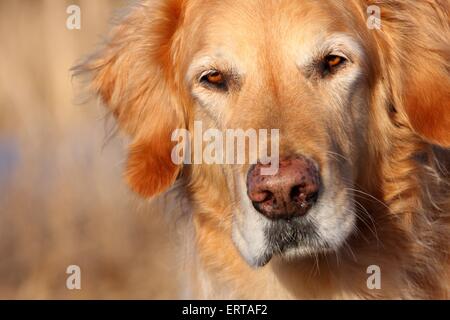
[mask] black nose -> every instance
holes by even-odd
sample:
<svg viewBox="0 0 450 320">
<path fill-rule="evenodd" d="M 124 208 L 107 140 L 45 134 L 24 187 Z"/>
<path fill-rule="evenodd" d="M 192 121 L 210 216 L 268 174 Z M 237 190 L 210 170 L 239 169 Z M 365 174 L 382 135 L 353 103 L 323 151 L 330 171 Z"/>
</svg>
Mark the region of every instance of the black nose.
<svg viewBox="0 0 450 320">
<path fill-rule="evenodd" d="M 302 156 L 301 156 L 280 161 L 278 172 L 274 175 L 261 175 L 261 169 L 271 165 L 266 165 L 258 164 L 251 167 L 248 173 L 247 180 L 247 185 L 248 195 L 256 210 L 271 219 L 289 219 L 307 214 L 308 211 L 317 200 L 321 184 L 319 171 L 314 161 Z"/>
</svg>

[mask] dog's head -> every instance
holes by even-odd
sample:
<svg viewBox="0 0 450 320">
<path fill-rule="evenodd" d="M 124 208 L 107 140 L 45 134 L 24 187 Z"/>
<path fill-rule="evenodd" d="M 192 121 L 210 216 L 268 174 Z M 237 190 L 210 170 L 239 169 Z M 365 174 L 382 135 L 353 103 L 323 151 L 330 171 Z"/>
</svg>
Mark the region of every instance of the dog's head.
<svg viewBox="0 0 450 320">
<path fill-rule="evenodd" d="M 131 188 L 145 197 L 152 197 L 168 189 L 182 173 L 195 205 L 205 221 L 215 221 L 218 229 L 229 230 L 237 247 L 246 261 L 255 266 L 263 265 L 275 254 L 300 257 L 305 255 L 336 250 L 345 242 L 357 224 L 354 196 L 357 181 L 370 181 L 383 146 L 389 145 L 390 136 L 400 127 L 424 141 L 450 147 L 448 52 L 445 42 L 449 29 L 438 31 L 438 27 L 445 24 L 445 17 L 439 15 L 447 9 L 444 3 L 420 5 L 398 1 L 300 1 L 288 0 L 266 1 L 229 1 L 155 0 L 136 5 L 114 29 L 106 46 L 80 66 L 81 70 L 92 71 L 94 89 L 117 118 L 120 126 L 134 138 L 129 151 L 126 176 Z M 279 129 L 279 141 L 269 134 L 270 145 L 276 146 L 277 171 L 270 174 L 263 174 L 272 162 L 207 164 L 182 165 L 173 161 L 173 133 L 179 128 L 195 134 L 194 121 L 201 121 L 202 130 L 217 129 L 216 133 L 229 129 L 252 130 Z M 381 29 L 368 27 L 368 9 L 374 2 L 381 10 Z M 427 22 L 414 16 L 419 10 L 427 10 Z M 253 151 L 245 147 L 250 156 Z"/>
</svg>

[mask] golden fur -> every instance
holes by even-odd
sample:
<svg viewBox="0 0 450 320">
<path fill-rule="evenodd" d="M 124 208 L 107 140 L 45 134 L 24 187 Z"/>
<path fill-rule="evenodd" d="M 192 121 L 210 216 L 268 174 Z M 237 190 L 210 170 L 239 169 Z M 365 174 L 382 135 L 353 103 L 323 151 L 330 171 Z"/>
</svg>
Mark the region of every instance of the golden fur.
<svg viewBox="0 0 450 320">
<path fill-rule="evenodd" d="M 120 127 L 133 138 L 128 157 L 126 177 L 131 188 L 146 198 L 165 192 L 179 177 L 178 192 L 188 200 L 191 209 L 186 224 L 193 224 L 195 256 L 189 257 L 190 270 L 185 273 L 193 282 L 190 298 L 389 298 L 449 298 L 450 282 L 450 193 L 448 164 L 450 141 L 449 6 L 447 1 L 366 0 L 334 1 L 254 0 L 248 1 L 152 0 L 133 7 L 113 30 L 105 46 L 77 67 L 77 72 L 89 72 L 92 76 L 92 88 L 116 117 Z M 364 215 L 343 247 L 331 255 L 320 255 L 289 260 L 276 257 L 265 267 L 257 269 L 250 268 L 240 256 L 231 239 L 231 223 L 238 200 L 229 166 L 208 165 L 177 166 L 172 163 L 170 135 L 177 128 L 191 128 L 195 119 L 201 119 L 211 126 L 242 128 L 281 127 L 286 143 L 280 146 L 282 154 L 300 150 L 313 155 L 324 168 L 331 162 L 324 146 L 347 158 L 338 170 L 354 172 L 351 179 L 357 211 Z M 277 48 L 294 45 L 286 30 L 298 29 L 299 37 L 306 43 L 320 31 L 355 32 L 366 55 L 357 61 L 365 78 L 355 89 L 368 108 L 367 114 L 360 113 L 322 120 L 343 130 L 330 134 L 320 122 L 321 102 L 313 108 L 312 103 L 320 93 L 321 99 L 332 105 L 335 92 L 344 88 L 318 86 L 310 92 L 304 82 L 295 83 L 296 70 L 286 63 L 288 57 Z M 245 91 L 234 101 L 228 101 L 223 116 L 216 118 L 200 107 L 186 79 L 193 57 L 216 42 L 231 47 L 239 56 L 258 62 L 256 70 L 247 63 Z M 369 290 L 366 285 L 367 267 L 374 264 L 380 266 L 382 273 L 382 290 Z M 366 7 L 374 4 L 381 8 L 382 30 L 369 30 L 366 25 Z M 279 106 L 304 105 L 303 112 Z M 208 101 L 209 93 L 198 91 L 198 95 Z M 247 106 L 236 111 L 236 105 Z"/>
</svg>

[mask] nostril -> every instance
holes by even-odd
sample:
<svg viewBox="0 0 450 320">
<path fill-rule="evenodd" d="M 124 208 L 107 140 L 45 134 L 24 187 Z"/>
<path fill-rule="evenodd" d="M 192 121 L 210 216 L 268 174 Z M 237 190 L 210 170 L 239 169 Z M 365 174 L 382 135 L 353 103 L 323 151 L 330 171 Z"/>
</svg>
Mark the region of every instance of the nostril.
<svg viewBox="0 0 450 320">
<path fill-rule="evenodd" d="M 262 191 L 264 192 L 259 192 L 257 196 L 250 197 L 250 198 L 255 209 L 260 212 L 263 213 L 270 215 L 273 210 L 277 204 L 277 200 L 275 195 L 272 192 L 268 191 Z"/>
<path fill-rule="evenodd" d="M 317 202 L 318 196 L 319 196 L 319 192 L 317 191 L 312 193 L 308 195 L 307 194 L 306 201 L 310 203 L 314 203 Z"/>
<path fill-rule="evenodd" d="M 303 191 L 301 191 L 305 188 L 305 184 L 302 183 L 302 184 L 295 186 L 291 189 L 290 194 L 290 199 L 294 200 L 294 201 L 299 198 L 302 197 Z"/>
<path fill-rule="evenodd" d="M 290 192 L 290 200 L 297 204 L 300 207 L 305 209 L 310 207 L 317 201 L 319 194 L 319 190 L 313 187 L 316 190 L 311 190 L 312 187 L 303 183 L 301 184 L 293 187 Z"/>
<path fill-rule="evenodd" d="M 260 203 L 265 202 L 270 200 L 275 197 L 274 196 L 272 192 L 264 190 L 264 191 L 253 192 L 249 194 L 249 198 L 253 201 L 251 202 Z"/>
<path fill-rule="evenodd" d="M 272 192 L 268 191 L 262 191 L 257 199 L 253 200 L 256 202 L 261 202 L 259 203 L 265 202 L 272 201 L 270 200 L 274 199 L 274 194 Z"/>
<path fill-rule="evenodd" d="M 267 209 L 273 208 L 277 203 L 275 195 L 272 192 L 268 191 L 266 192 L 266 196 L 263 201 L 260 202 L 261 206 Z"/>
</svg>

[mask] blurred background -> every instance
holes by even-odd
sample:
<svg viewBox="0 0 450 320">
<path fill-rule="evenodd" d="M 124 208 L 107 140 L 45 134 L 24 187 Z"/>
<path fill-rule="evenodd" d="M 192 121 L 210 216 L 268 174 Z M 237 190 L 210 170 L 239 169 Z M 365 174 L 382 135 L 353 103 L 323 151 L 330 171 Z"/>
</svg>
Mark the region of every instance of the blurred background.
<svg viewBox="0 0 450 320">
<path fill-rule="evenodd" d="M 122 166 L 125 154 L 125 141 L 119 137 L 108 139 L 111 127 L 105 119 L 105 112 L 95 99 L 81 105 L 76 86 L 71 78 L 70 69 L 79 59 L 93 51 L 105 35 L 113 15 L 129 1 L 114 0 L 76 1 L 50 0 L 0 0 L 0 299 L 93 299 L 155 299 L 176 298 L 171 259 L 173 243 L 156 204 L 140 200 L 129 191 L 122 179 Z M 81 269 L 81 290 L 67 290 L 66 285 L 68 265 L 78 265 Z M 74 4 L 81 8 L 81 30 L 66 29 L 67 7 Z"/>
</svg>

